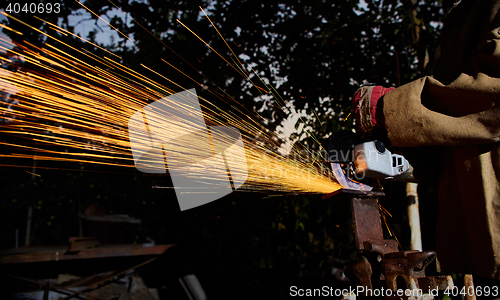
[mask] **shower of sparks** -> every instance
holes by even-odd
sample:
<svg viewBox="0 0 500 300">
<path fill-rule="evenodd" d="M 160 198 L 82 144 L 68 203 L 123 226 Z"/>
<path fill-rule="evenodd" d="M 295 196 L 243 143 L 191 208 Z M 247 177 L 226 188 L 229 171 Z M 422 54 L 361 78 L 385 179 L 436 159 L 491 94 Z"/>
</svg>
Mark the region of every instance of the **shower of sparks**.
<svg viewBox="0 0 500 300">
<path fill-rule="evenodd" d="M 128 130 L 129 118 L 149 104 L 192 87 L 183 87 L 151 68 L 143 65 L 144 69 L 177 86 L 178 90 L 171 89 L 116 61 L 117 56 L 86 40 L 82 40 L 104 51 L 113 57 L 100 56 L 84 49 L 77 49 L 58 40 L 57 33 L 65 35 L 73 34 L 54 24 L 49 24 L 54 31 L 49 35 L 12 16 L 4 14 L 10 18 L 72 49 L 71 54 L 47 43 L 40 48 L 27 42 L 11 46 L 10 41 L 0 38 L 0 58 L 4 68 L 0 72 L 0 88 L 8 97 L 5 106 L 1 107 L 0 134 L 12 137 L 17 142 L 0 141 L 0 145 L 11 152 L 1 157 L 54 161 L 64 161 L 128 167 L 135 167 Z M 329 193 L 340 188 L 321 158 L 304 159 L 313 155 L 306 150 L 295 147 L 290 155 L 284 156 L 277 152 L 279 135 L 266 129 L 261 117 L 254 112 L 248 112 L 233 99 L 228 102 L 234 111 L 225 111 L 199 96 L 204 119 L 210 130 L 214 126 L 231 126 L 237 128 L 241 133 L 245 149 L 248 177 L 241 190 L 298 193 Z M 162 131 L 163 141 L 187 136 L 194 143 L 192 148 L 172 147 L 178 153 L 176 161 L 167 161 L 165 167 L 171 164 L 185 167 L 185 176 L 202 182 L 207 179 L 203 167 L 193 163 L 206 158 L 206 153 L 198 153 L 196 141 L 207 136 L 184 123 Z M 219 54 L 221 58 L 249 80 L 249 76 L 240 65 L 233 65 Z M 217 152 L 215 139 L 212 135 L 211 150 Z M 276 97 L 277 92 L 267 84 L 268 91 Z M 227 101 L 226 97 L 212 92 L 221 101 Z M 144 143 L 152 142 L 144 135 Z M 230 172 L 233 179 L 240 175 Z M 180 107 L 179 111 L 189 109 Z M 83 55 L 85 60 L 79 59 Z"/>
</svg>

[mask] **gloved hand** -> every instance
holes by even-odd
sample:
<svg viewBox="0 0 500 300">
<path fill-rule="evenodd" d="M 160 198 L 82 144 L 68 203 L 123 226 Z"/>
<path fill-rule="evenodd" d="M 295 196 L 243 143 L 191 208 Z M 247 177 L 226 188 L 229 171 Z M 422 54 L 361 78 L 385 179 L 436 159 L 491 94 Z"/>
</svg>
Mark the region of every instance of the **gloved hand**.
<svg viewBox="0 0 500 300">
<path fill-rule="evenodd" d="M 371 85 L 372 86 L 363 86 L 357 90 L 353 97 L 353 107 L 359 133 L 362 134 L 370 133 L 375 127 L 383 127 L 383 118 L 381 102 L 381 98 L 388 92 L 394 89 L 393 87 L 389 88 Z"/>
</svg>

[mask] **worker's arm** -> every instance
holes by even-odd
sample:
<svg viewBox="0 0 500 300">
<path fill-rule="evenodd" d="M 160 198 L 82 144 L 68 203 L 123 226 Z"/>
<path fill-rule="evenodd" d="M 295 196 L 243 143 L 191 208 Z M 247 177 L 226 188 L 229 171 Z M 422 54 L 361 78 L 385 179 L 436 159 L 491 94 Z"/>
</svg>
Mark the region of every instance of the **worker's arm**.
<svg viewBox="0 0 500 300">
<path fill-rule="evenodd" d="M 437 75 L 446 85 L 428 76 L 400 87 L 384 95 L 382 104 L 383 124 L 388 132 L 388 137 L 394 146 L 453 145 L 492 143 L 500 141 L 500 1 L 462 1 L 449 15 L 447 21 L 449 26 L 443 31 L 442 53 Z"/>
<path fill-rule="evenodd" d="M 398 88 L 386 94 L 383 99 L 384 126 L 388 133 L 388 138 L 394 146 L 457 145 L 500 142 L 500 78 L 492 78 L 482 74 L 477 78 L 471 78 L 464 74 L 447 87 L 428 76 Z M 431 104 L 434 100 L 434 104 L 426 105 L 427 101 Z"/>
</svg>

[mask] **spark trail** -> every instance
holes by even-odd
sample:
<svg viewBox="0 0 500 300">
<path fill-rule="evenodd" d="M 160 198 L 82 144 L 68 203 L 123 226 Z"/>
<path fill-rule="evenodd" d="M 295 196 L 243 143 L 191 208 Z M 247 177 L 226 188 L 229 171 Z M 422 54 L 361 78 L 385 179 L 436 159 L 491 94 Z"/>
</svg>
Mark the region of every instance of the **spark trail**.
<svg viewBox="0 0 500 300">
<path fill-rule="evenodd" d="M 70 53 L 47 43 L 40 48 L 27 42 L 13 46 L 8 40 L 0 39 L 0 58 L 4 67 L 0 72 L 0 90 L 9 95 L 8 104 L 0 108 L 3 120 L 0 124 L 0 134 L 15 137 L 16 142 L 1 141 L 0 144 L 11 152 L 0 156 L 8 158 L 18 158 L 53 161 L 64 161 L 128 167 L 134 167 L 127 125 L 131 116 L 148 104 L 191 87 L 183 87 L 151 68 L 142 66 L 147 70 L 174 84 L 176 91 L 118 62 L 115 53 L 110 58 L 64 44 L 72 49 Z M 240 130 L 244 142 L 248 169 L 248 178 L 242 190 L 302 193 L 329 193 L 341 187 L 331 176 L 329 170 L 319 163 L 320 159 L 308 160 L 300 159 L 299 152 L 310 156 L 306 149 L 296 149 L 292 155 L 284 156 L 277 152 L 276 141 L 280 140 L 277 134 L 266 129 L 257 113 L 247 112 L 233 100 L 229 102 L 234 111 L 225 111 L 206 99 L 201 98 L 203 116 L 208 126 L 231 126 Z M 194 142 L 199 138 L 196 131 L 190 131 L 189 124 L 178 124 L 177 130 L 161 132 L 166 138 L 189 134 Z M 174 150 L 190 155 L 180 155 L 177 164 L 191 165 L 197 158 L 196 150 L 179 148 Z M 203 180 L 203 169 L 186 168 L 186 176 Z M 57 36 L 43 32 L 7 14 L 12 20 L 22 22 L 30 30 L 35 30 L 60 43 Z M 54 24 L 49 24 L 60 34 L 70 33 Z M 220 95 L 217 100 L 225 101 Z"/>
</svg>

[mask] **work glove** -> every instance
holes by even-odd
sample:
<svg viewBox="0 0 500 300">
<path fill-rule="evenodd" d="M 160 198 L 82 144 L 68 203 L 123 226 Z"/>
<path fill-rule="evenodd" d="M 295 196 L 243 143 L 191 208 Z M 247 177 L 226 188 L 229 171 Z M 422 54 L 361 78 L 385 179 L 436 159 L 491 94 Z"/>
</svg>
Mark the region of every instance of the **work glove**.
<svg viewBox="0 0 500 300">
<path fill-rule="evenodd" d="M 383 120 L 382 103 L 381 98 L 388 92 L 394 89 L 393 87 L 387 88 L 381 86 L 367 85 L 368 86 L 363 86 L 357 90 L 353 97 L 353 107 L 359 134 L 366 134 L 372 132 L 375 127 L 383 127 Z"/>
</svg>

